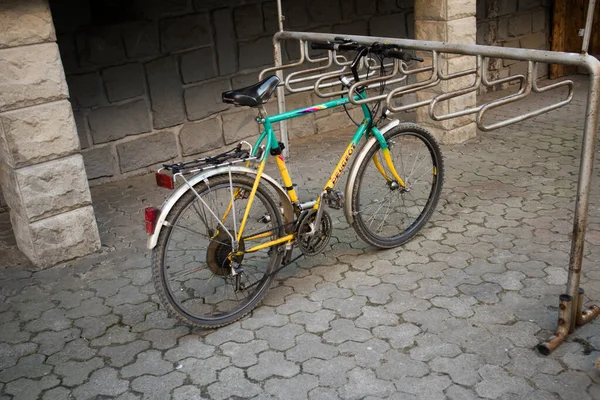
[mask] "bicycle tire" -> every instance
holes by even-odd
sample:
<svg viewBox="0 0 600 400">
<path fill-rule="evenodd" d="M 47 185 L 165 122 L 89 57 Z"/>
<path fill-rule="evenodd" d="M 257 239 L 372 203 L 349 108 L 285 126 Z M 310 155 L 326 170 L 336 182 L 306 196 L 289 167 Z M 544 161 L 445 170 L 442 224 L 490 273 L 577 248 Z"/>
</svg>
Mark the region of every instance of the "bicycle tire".
<svg viewBox="0 0 600 400">
<path fill-rule="evenodd" d="M 351 212 L 354 217 L 352 225 L 360 238 L 367 243 L 375 247 L 385 249 L 391 248 L 404 244 L 415 236 L 430 218 L 438 202 L 442 189 L 444 177 L 444 166 L 441 151 L 435 138 L 425 129 L 413 123 L 404 123 L 392 129 L 384 134 L 397 172 L 407 185 L 410 185 L 410 191 L 406 191 L 396 188 L 394 191 L 375 166 L 373 158 L 377 153 L 380 158 L 381 146 L 377 143 L 371 147 L 358 168 L 351 195 Z M 415 151 L 418 145 L 425 147 L 419 150 L 426 150 L 424 157 L 430 156 L 432 176 L 430 186 L 425 192 L 426 201 L 418 200 L 411 192 L 421 187 L 414 186 L 419 182 L 414 180 L 414 167 L 418 165 L 416 156 L 412 168 L 406 174 L 406 168 L 410 161 L 401 155 L 403 151 Z M 404 208 L 404 213 L 399 212 L 395 206 L 391 211 L 388 204 L 388 217 L 392 214 L 396 217 L 405 214 L 409 221 L 409 209 L 416 208 L 411 206 L 407 207 L 406 203 L 412 201 L 417 205 L 422 202 L 422 207 L 414 220 L 407 224 L 397 225 L 399 220 L 386 221 L 386 216 L 379 221 L 378 229 L 374 229 L 373 222 L 378 220 L 369 214 L 368 209 L 374 204 L 378 204 L 377 212 L 383 207 L 383 202 L 374 201 L 366 204 L 366 197 L 369 187 L 377 198 L 383 197 L 391 204 L 394 199 L 398 198 L 402 203 L 399 208 Z M 388 229 L 385 233 L 382 228 L 384 223 Z M 381 165 L 386 169 L 386 163 L 382 160 Z M 403 142 L 400 146 L 394 145 L 399 141 Z M 393 226 L 399 227 L 397 233 Z M 396 158 L 400 154 L 400 161 Z M 387 171 L 388 177 L 392 174 Z"/>
<path fill-rule="evenodd" d="M 231 242 L 217 223 L 215 218 L 210 219 L 210 213 L 204 204 L 210 204 L 216 215 L 225 215 L 219 213 L 217 191 L 225 189 L 224 205 L 227 201 L 227 191 L 239 194 L 240 207 L 236 207 L 236 224 L 240 223 L 243 212 L 241 205 L 245 199 L 242 197 L 251 191 L 255 179 L 242 175 L 232 175 L 230 184 L 229 174 L 211 177 L 209 183 L 201 182 L 194 187 L 199 196 L 189 189 L 175 204 L 166 218 L 167 224 L 162 229 L 152 255 L 152 274 L 157 294 L 170 316 L 187 325 L 204 328 L 214 328 L 230 324 L 240 319 L 254 309 L 266 294 L 275 276 L 274 272 L 282 262 L 283 253 L 278 251 L 279 245 L 254 253 L 246 253 L 240 264 L 244 269 L 246 279 L 259 276 L 251 292 L 230 310 L 223 311 L 228 304 L 234 301 L 227 289 L 213 288 L 214 284 L 224 281 L 225 286 L 233 284 L 233 278 L 229 277 L 226 256 L 231 249 Z M 258 220 L 258 229 L 272 229 L 273 234 L 264 241 L 281 237 L 284 233 L 282 219 L 277 206 L 267 190 L 261 183 L 258 187 L 244 233 L 256 233 L 255 227 L 250 226 L 258 217 L 268 215 L 271 219 Z M 248 260 L 252 255 L 253 262 L 260 261 L 260 257 L 267 257 L 266 264 L 261 272 L 251 273 Z M 182 219 L 195 214 L 200 224 L 193 236 Z M 193 237 L 194 249 L 175 241 L 181 236 L 178 231 Z M 178 273 L 182 278 L 194 273 L 186 283 L 171 282 L 171 272 L 176 279 Z M 232 231 L 233 209 L 223 223 Z M 213 309 L 215 313 L 209 314 L 205 311 L 191 311 L 192 306 L 194 310 Z M 176 262 L 167 257 L 172 250 L 175 259 L 182 258 Z M 203 287 L 199 284 L 199 280 L 205 276 L 207 280 Z M 219 290 L 223 291 L 224 300 L 218 300 Z M 239 300 L 232 286 L 231 293 Z M 206 203 L 199 201 L 198 196 L 202 197 Z M 205 247 L 201 248 L 203 242 Z"/>
</svg>

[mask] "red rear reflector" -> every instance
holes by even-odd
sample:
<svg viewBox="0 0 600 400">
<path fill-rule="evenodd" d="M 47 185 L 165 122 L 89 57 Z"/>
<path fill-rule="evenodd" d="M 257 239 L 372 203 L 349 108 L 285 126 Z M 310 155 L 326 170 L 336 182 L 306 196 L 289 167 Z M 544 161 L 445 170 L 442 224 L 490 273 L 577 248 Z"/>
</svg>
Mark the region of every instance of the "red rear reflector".
<svg viewBox="0 0 600 400">
<path fill-rule="evenodd" d="M 169 189 L 173 190 L 174 188 L 174 184 L 172 176 L 165 174 L 157 172 L 155 176 L 156 176 L 156 182 L 158 186 Z"/>
<path fill-rule="evenodd" d="M 145 216 L 146 232 L 149 234 L 153 234 L 156 226 L 156 221 L 160 213 L 160 209 L 153 207 L 149 207 L 145 209 Z"/>
</svg>

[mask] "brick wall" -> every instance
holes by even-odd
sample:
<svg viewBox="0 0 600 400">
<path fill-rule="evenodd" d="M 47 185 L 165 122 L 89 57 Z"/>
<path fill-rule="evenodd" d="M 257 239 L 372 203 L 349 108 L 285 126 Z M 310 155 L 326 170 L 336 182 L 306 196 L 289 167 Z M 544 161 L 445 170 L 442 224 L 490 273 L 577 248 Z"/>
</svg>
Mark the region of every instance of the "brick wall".
<svg viewBox="0 0 600 400">
<path fill-rule="evenodd" d="M 551 22 L 552 2 L 548 0 L 477 0 L 477 44 L 545 50 L 550 50 Z M 490 60 L 489 69 L 489 76 L 493 79 L 501 78 L 517 74 L 525 74 L 527 70 L 526 63 L 509 60 L 497 60 Z M 543 64 L 539 68 L 539 77 L 547 77 L 547 65 Z"/>
<path fill-rule="evenodd" d="M 241 139 L 256 136 L 258 132 L 253 110 L 230 107 L 220 102 L 221 91 L 254 83 L 261 69 L 273 63 L 272 36 L 277 29 L 276 2 L 264 0 L 127 0 L 118 2 L 79 0 L 54 0 L 51 6 L 88 176 L 93 184 L 146 171 L 168 160 L 186 158 L 228 147 Z M 412 0 L 285 0 L 286 29 L 414 38 Z M 349 121 L 343 113 L 319 113 L 292 121 L 289 132 L 292 137 L 322 132 L 348 125 Z M 289 108 L 307 106 L 321 100 L 307 93 L 287 97 Z M 284 57 L 293 58 L 298 49 L 287 48 Z"/>
</svg>

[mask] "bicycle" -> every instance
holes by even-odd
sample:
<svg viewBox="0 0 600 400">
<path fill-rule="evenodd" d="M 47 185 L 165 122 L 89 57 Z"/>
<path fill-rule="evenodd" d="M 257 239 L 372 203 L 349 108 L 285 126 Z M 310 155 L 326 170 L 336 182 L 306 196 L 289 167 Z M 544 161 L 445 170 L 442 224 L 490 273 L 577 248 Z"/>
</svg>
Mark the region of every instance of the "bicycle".
<svg viewBox="0 0 600 400">
<path fill-rule="evenodd" d="M 325 249 L 331 236 L 332 221 L 324 206 L 345 210 L 346 219 L 363 241 L 377 248 L 392 248 L 405 243 L 417 234 L 431 216 L 438 202 L 444 178 L 443 160 L 439 146 L 431 134 L 419 125 L 393 120 L 379 130 L 378 126 L 387 116 L 384 109 L 376 122 L 380 103 L 371 108 L 366 104 L 361 104 L 364 117 L 317 199 L 300 203 L 282 153 L 282 144 L 276 140 L 273 123 L 348 104 L 352 95 L 355 101 L 368 98 L 367 87 L 355 86 L 346 76 L 340 80 L 344 88 L 356 87 L 355 91 L 332 101 L 272 116 L 267 115 L 264 106 L 281 82 L 275 75 L 252 86 L 223 93 L 223 102 L 259 108 L 257 122 L 265 127 L 254 146 L 244 142 L 227 152 L 211 157 L 173 164 L 166 164 L 156 174 L 158 185 L 174 190 L 174 180 L 183 179 L 182 183 L 160 208 L 146 208 L 146 229 L 149 234 L 148 246 L 152 251 L 152 273 L 158 296 L 170 315 L 188 325 L 212 328 L 227 325 L 247 315 L 265 295 L 277 272 L 302 255 L 314 255 Z M 359 82 L 358 65 L 364 57 L 379 57 L 381 73 L 385 75 L 384 58 L 400 60 L 419 59 L 392 46 L 377 44 L 365 46 L 342 40 L 332 43 L 312 43 L 313 49 L 357 52 L 350 67 L 355 84 Z M 367 138 L 351 166 L 344 196 L 335 186 L 363 137 Z M 274 155 L 284 186 L 263 172 L 268 157 Z M 301 255 L 292 260 L 293 247 L 299 247 Z M 272 198 L 278 196 L 279 204 Z"/>
</svg>

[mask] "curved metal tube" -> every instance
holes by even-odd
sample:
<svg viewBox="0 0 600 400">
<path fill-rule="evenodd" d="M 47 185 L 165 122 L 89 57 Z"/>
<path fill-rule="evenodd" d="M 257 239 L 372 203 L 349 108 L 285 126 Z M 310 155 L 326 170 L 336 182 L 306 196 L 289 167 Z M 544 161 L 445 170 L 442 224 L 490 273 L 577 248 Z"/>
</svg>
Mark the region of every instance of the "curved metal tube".
<svg viewBox="0 0 600 400">
<path fill-rule="evenodd" d="M 481 109 L 481 106 L 471 108 L 442 115 L 435 115 L 435 106 L 440 102 L 464 95 L 475 91 L 480 87 L 482 79 L 481 67 L 482 63 L 482 56 L 476 56 L 476 68 L 445 75 L 441 73 L 441 70 L 438 71 L 438 77 L 443 80 L 449 80 L 470 75 L 475 73 L 475 80 L 472 86 L 447 93 L 443 93 L 433 98 L 429 105 L 428 113 L 433 120 L 440 121 L 467 115 L 477 112 Z"/>
<path fill-rule="evenodd" d="M 287 69 L 302 65 L 305 59 L 304 42 L 303 40 L 299 40 L 300 46 L 300 59 L 295 63 L 278 66 L 267 68 L 261 71 L 259 75 L 259 81 L 261 81 L 266 73 L 271 72 L 281 71 Z M 283 85 L 283 81 L 279 85 Z"/>
</svg>

